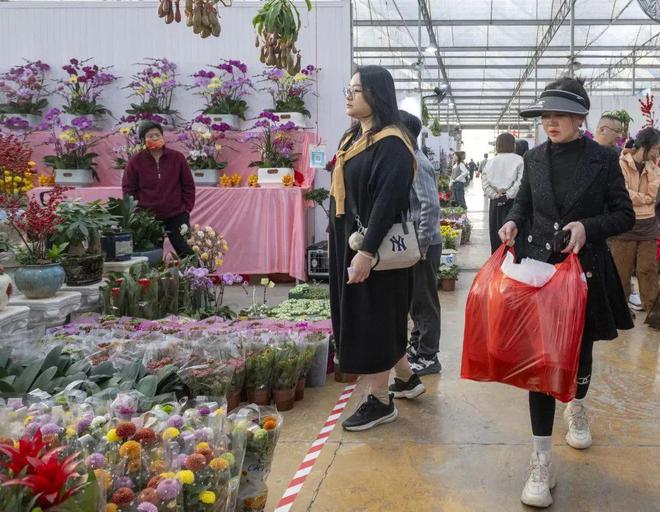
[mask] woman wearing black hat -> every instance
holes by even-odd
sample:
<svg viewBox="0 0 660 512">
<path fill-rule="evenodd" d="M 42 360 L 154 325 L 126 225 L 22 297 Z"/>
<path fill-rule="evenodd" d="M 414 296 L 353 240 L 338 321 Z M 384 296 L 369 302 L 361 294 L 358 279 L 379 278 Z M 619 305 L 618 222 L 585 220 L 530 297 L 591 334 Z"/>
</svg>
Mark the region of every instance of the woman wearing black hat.
<svg viewBox="0 0 660 512">
<path fill-rule="evenodd" d="M 146 149 L 132 156 L 128 162 L 122 180 L 123 195 L 130 195 L 137 199 L 139 207 L 150 211 L 157 219 L 162 221 L 171 244 L 180 258 L 194 254 L 180 232 L 183 225 L 189 227 L 190 215 L 195 203 L 195 185 L 190 168 L 184 154 L 166 147 L 161 124 L 150 121 L 143 121 L 139 128 L 139 136 Z"/>
<path fill-rule="evenodd" d="M 606 242 L 607 238 L 628 231 L 634 224 L 635 216 L 618 162 L 616 153 L 583 136 L 579 129 L 588 113 L 590 101 L 581 81 L 565 78 L 549 84 L 535 105 L 520 113 L 524 117 L 540 117 L 549 141 L 527 152 L 524 158 L 525 165 L 521 186 L 512 209 L 499 233 L 501 240 L 509 244 L 516 243 L 516 258 L 528 257 L 553 264 L 560 262 L 571 252 L 578 253 L 588 286 L 585 325 L 580 356 L 576 398 L 565 408 L 564 417 L 568 424 L 567 443 L 575 449 L 586 449 L 593 443 L 584 404 L 591 377 L 593 341 L 617 338 L 617 329 L 631 329 L 633 325 L 615 265 Z M 534 448 L 530 465 L 530 474 L 520 499 L 527 505 L 545 507 L 552 505 L 550 490 L 556 483 L 550 459 L 555 403 L 553 396 L 530 391 L 529 402 Z M 519 228 L 529 221 L 529 232 L 525 239 L 517 238 Z"/>
</svg>

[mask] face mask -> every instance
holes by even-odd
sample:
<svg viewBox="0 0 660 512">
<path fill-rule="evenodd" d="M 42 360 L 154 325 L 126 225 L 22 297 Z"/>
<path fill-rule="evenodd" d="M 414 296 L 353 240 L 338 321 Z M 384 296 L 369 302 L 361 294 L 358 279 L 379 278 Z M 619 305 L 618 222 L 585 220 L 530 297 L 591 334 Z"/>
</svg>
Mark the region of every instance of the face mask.
<svg viewBox="0 0 660 512">
<path fill-rule="evenodd" d="M 154 140 L 147 140 L 145 144 L 148 150 L 156 150 L 161 149 L 165 146 L 165 142 L 161 137 L 160 139 Z"/>
</svg>

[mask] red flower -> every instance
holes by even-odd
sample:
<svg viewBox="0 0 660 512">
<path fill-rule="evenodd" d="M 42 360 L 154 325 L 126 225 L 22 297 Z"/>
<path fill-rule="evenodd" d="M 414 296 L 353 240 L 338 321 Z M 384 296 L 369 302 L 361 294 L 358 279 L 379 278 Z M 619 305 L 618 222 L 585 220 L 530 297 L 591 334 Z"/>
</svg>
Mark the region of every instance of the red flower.
<svg viewBox="0 0 660 512">
<path fill-rule="evenodd" d="M 142 287 L 143 291 L 145 291 L 149 288 L 151 284 L 151 280 L 147 278 L 142 278 L 138 280 L 139 285 Z"/>
<path fill-rule="evenodd" d="M 112 295 L 114 298 L 118 298 L 120 294 L 121 290 L 120 288 L 116 287 L 111 289 Z"/>
<path fill-rule="evenodd" d="M 72 455 L 59 462 L 59 453 L 64 448 L 56 448 L 39 458 L 31 456 L 28 460 L 28 468 L 26 477 L 7 481 L 2 485 L 17 485 L 29 488 L 34 494 L 39 496 L 37 502 L 42 508 L 51 507 L 65 501 L 72 495 L 81 489 L 85 484 L 70 487 L 66 490 L 70 480 L 81 477 L 76 470 L 81 461 L 78 458 L 78 453 Z"/>
<path fill-rule="evenodd" d="M 10 462 L 4 466 L 12 471 L 13 475 L 18 475 L 28 464 L 28 459 L 39 456 L 38 455 L 47 444 L 42 441 L 42 436 L 39 430 L 36 435 L 31 439 L 23 438 L 19 441 L 19 447 L 15 448 L 9 444 L 4 444 L 0 445 L 0 451 L 10 458 Z"/>
<path fill-rule="evenodd" d="M 213 285 L 218 285 L 221 283 L 221 279 L 220 276 L 213 274 L 211 275 L 209 275 L 209 277 Z"/>
</svg>

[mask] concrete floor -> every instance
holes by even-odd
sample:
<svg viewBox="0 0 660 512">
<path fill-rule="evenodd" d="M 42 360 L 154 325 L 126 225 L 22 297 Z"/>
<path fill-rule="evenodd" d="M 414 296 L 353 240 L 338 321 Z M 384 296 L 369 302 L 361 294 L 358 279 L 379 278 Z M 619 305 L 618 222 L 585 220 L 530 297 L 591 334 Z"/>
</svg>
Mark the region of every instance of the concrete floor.
<svg viewBox="0 0 660 512">
<path fill-rule="evenodd" d="M 443 311 L 440 356 L 443 366 L 442 375 L 423 377 L 428 392 L 414 402 L 398 401 L 399 420 L 363 433 L 345 433 L 338 424 L 291 510 L 319 512 L 411 511 L 420 512 L 506 512 L 532 510 L 519 502 L 530 450 L 530 432 L 526 391 L 498 384 L 464 381 L 459 378 L 465 300 L 476 270 L 489 255 L 487 214 L 478 179 L 466 192 L 474 228 L 471 243 L 461 249 L 460 265 L 466 269 L 461 275 L 456 292 L 439 292 Z M 658 355 L 660 333 L 644 325 L 639 314 L 635 329 L 622 333 L 616 341 L 596 344 L 593 382 L 588 398 L 594 445 L 583 453 L 569 448 L 564 441 L 566 429 L 561 414 L 564 406 L 558 406 L 555 427 L 553 460 L 559 467 L 559 483 L 553 494 L 555 503 L 552 510 L 560 512 L 660 512 L 660 359 Z M 326 387 L 306 390 L 306 397 L 290 412 L 283 413 L 284 424 L 269 482 L 270 492 L 267 509 L 272 512 L 344 387 L 330 379 Z M 352 413 L 364 391 L 358 387 L 344 414 Z"/>
</svg>

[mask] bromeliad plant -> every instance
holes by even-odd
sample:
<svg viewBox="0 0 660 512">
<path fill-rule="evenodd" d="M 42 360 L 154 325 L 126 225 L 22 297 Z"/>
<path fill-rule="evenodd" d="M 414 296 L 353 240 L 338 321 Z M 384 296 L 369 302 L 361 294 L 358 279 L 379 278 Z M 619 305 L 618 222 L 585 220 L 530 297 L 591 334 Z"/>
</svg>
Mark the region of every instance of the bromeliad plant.
<svg viewBox="0 0 660 512">
<path fill-rule="evenodd" d="M 17 250 L 17 258 L 20 263 L 27 265 L 43 265 L 58 262 L 69 243 L 65 243 L 58 245 L 51 242 L 62 219 L 57 212 L 58 205 L 63 201 L 64 188 L 55 187 L 49 195 L 45 205 L 41 205 L 36 198 L 31 198 L 25 208 L 22 201 L 15 196 L 0 195 L 0 208 L 4 209 L 7 216 L 7 221 L 17 234 L 20 240 L 20 245 Z"/>
<path fill-rule="evenodd" d="M 214 70 L 199 70 L 192 76 L 195 80 L 190 89 L 203 98 L 205 103 L 205 107 L 202 113 L 208 115 L 235 115 L 244 120 L 248 107 L 245 97 L 253 87 L 252 81 L 247 75 L 247 66 L 242 62 L 235 60 L 227 60 L 218 65 L 210 66 Z"/>
<path fill-rule="evenodd" d="M 165 58 L 156 59 L 152 58 L 146 62 L 136 64 L 144 67 L 131 77 L 132 81 L 125 88 L 132 90 L 131 96 L 139 99 L 137 103 L 131 103 L 131 108 L 127 110 L 128 115 L 122 118 L 122 122 L 133 122 L 148 119 L 167 124 L 166 120 L 158 114 L 173 115 L 177 113 L 172 109 L 173 93 L 180 84 L 176 78 L 177 65 Z"/>
<path fill-rule="evenodd" d="M 95 160 L 98 155 L 90 150 L 108 135 L 96 136 L 88 130 L 92 127 L 92 123 L 88 118 L 83 116 L 74 118 L 69 126 L 61 121 L 61 113 L 59 109 L 53 108 L 46 113 L 45 119 L 40 128 L 51 131 L 47 144 L 51 144 L 55 151 L 55 155 L 48 155 L 43 158 L 46 165 L 54 169 L 90 169 L 95 180 L 99 180 L 95 167 Z"/>
<path fill-rule="evenodd" d="M 290 112 L 298 112 L 308 117 L 312 116 L 305 105 L 304 99 L 312 90 L 319 70 L 312 65 L 309 65 L 296 74 L 290 74 L 280 69 L 274 68 L 268 69 L 262 73 L 263 81 L 269 85 L 266 89 L 272 96 L 274 104 L 274 111 L 279 113 Z"/>
<path fill-rule="evenodd" d="M 73 58 L 61 68 L 69 74 L 68 79 L 60 81 L 58 91 L 65 99 L 66 103 L 62 109 L 66 113 L 79 116 L 86 115 L 99 116 L 112 113 L 98 102 L 104 87 L 114 82 L 118 78 L 107 71 L 110 67 L 100 67 L 89 62 L 93 59 L 80 60 Z"/>
<path fill-rule="evenodd" d="M 250 163 L 250 167 L 287 168 L 293 167 L 295 160 L 293 155 L 294 147 L 293 133 L 297 129 L 293 122 L 280 123 L 280 118 L 275 114 L 268 112 L 262 112 L 259 117 L 254 126 L 255 131 L 247 133 L 243 141 L 248 142 L 252 145 L 253 150 L 259 154 L 261 160 Z"/>
<path fill-rule="evenodd" d="M 7 103 L 0 105 L 0 113 L 11 114 L 25 114 L 40 115 L 48 103 L 46 98 L 49 92 L 45 84 L 46 74 L 50 69 L 49 65 L 41 61 L 28 61 L 24 64 L 13 67 L 7 72 L 0 74 L 0 90 L 7 99 Z"/>
<path fill-rule="evenodd" d="M 213 123 L 211 117 L 200 115 L 187 124 L 184 131 L 178 134 L 177 141 L 182 142 L 188 151 L 187 161 L 192 169 L 224 169 L 228 163 L 221 160 L 221 156 L 222 146 L 220 142 L 225 136 L 225 132 L 230 129 L 229 125 L 222 123 Z"/>
</svg>

